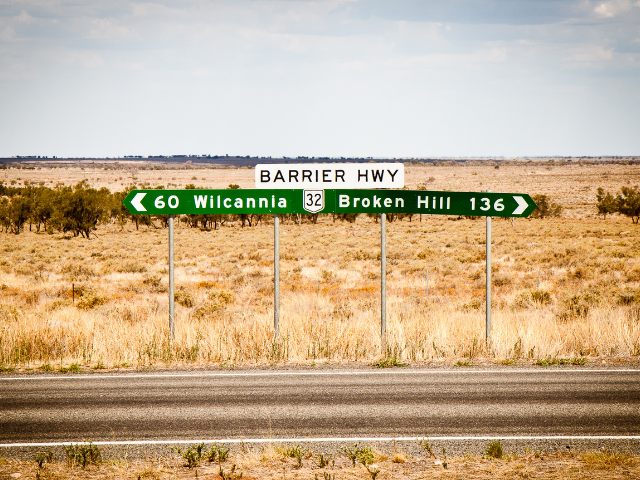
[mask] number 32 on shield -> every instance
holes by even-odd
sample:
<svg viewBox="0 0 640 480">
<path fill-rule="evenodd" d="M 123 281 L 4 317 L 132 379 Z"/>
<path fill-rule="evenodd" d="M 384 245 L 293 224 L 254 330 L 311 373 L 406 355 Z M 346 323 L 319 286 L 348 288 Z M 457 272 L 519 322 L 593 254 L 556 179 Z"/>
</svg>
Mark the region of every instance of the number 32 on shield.
<svg viewBox="0 0 640 480">
<path fill-rule="evenodd" d="M 316 213 L 322 211 L 324 208 L 324 190 L 303 190 L 303 208 L 307 211 L 311 213 Z"/>
</svg>

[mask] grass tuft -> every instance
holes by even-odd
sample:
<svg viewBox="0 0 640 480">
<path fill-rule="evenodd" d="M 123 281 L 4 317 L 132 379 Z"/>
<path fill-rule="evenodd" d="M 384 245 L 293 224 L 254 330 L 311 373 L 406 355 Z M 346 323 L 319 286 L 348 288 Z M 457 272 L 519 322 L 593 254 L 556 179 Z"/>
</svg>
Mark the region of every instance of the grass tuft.
<svg viewBox="0 0 640 480">
<path fill-rule="evenodd" d="M 488 446 L 485 451 L 486 455 L 490 458 L 494 458 L 498 459 L 502 458 L 503 454 L 503 449 L 499 440 L 493 440 Z"/>
</svg>

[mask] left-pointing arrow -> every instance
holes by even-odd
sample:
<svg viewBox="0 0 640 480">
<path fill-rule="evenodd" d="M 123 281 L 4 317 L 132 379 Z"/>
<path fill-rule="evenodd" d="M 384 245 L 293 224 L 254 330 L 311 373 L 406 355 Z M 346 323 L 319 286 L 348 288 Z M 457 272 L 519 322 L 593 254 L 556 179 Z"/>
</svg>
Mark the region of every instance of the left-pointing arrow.
<svg viewBox="0 0 640 480">
<path fill-rule="evenodd" d="M 139 192 L 141 193 L 138 193 L 133 197 L 131 201 L 131 205 L 139 212 L 143 212 L 147 211 L 145 207 L 141 204 L 142 199 L 147 195 L 143 192 Z"/>
</svg>

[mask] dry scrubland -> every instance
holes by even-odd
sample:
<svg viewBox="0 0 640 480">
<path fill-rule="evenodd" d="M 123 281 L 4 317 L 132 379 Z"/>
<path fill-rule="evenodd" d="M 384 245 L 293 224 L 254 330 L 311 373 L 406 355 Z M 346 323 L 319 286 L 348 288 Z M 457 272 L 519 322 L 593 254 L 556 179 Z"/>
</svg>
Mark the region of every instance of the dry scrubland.
<svg viewBox="0 0 640 480">
<path fill-rule="evenodd" d="M 44 452 L 36 456 L 43 465 L 38 467 L 37 462 L 0 461 L 0 478 L 19 478 L 14 475 L 18 472 L 28 478 L 53 479 L 91 479 L 114 478 L 148 479 L 152 480 L 193 478 L 210 479 L 298 479 L 382 479 L 401 478 L 410 479 L 509 478 L 564 479 L 599 479 L 639 478 L 640 474 L 640 461 L 638 457 L 620 453 L 600 452 L 570 453 L 562 454 L 537 452 L 520 456 L 503 455 L 500 459 L 486 456 L 447 457 L 436 451 L 433 456 L 426 452 L 419 456 L 410 456 L 398 451 L 388 454 L 369 449 L 370 458 L 357 459 L 355 465 L 343 454 L 335 452 L 322 454 L 312 452 L 303 446 L 284 446 L 233 453 L 222 463 L 210 463 L 205 459 L 188 467 L 182 458 L 162 458 L 142 461 L 116 460 L 88 465 L 84 468 L 61 460 L 49 462 Z M 295 449 L 299 449 L 300 461 L 289 456 Z M 219 474 L 222 468 L 224 478 Z"/>
<path fill-rule="evenodd" d="M 640 233 L 627 217 L 596 217 L 595 197 L 598 186 L 612 192 L 640 183 L 639 165 L 561 166 L 543 163 L 512 166 L 406 166 L 407 187 L 422 185 L 431 190 L 494 191 L 545 194 L 565 208 L 561 219 L 493 219 L 493 343 L 487 348 L 484 343 L 484 289 L 485 221 L 426 215 L 387 224 L 388 352 L 380 352 L 380 225 L 361 215 L 353 225 L 322 217 L 317 225 L 286 222 L 281 229 L 281 340 L 273 339 L 273 227 L 270 218 L 256 227 L 242 229 L 236 222 L 214 231 L 202 231 L 179 224 L 176 229 L 176 341 L 172 351 L 167 346 L 168 309 L 167 234 L 165 229 L 102 224 L 93 240 L 38 233 L 0 234 L 0 367 L 4 369 L 59 369 L 135 367 L 209 364 L 227 366 L 278 364 L 374 363 L 385 357 L 414 364 L 531 363 L 637 361 L 640 354 Z M 93 186 L 108 186 L 113 192 L 130 184 L 180 188 L 189 183 L 221 189 L 234 182 L 245 188 L 253 187 L 253 169 L 220 169 L 183 166 L 149 171 L 124 165 L 106 170 L 87 164 L 82 167 L 26 170 L 13 168 L 0 171 L 0 181 L 72 185 L 85 178 Z M 429 294 L 427 299 L 425 276 L 429 270 Z"/>
</svg>

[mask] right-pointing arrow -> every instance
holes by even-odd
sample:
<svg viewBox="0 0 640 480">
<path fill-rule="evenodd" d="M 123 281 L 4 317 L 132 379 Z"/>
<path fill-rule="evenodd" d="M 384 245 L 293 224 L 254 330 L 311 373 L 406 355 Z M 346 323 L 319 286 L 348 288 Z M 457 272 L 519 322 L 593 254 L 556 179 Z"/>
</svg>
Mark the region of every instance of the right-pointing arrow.
<svg viewBox="0 0 640 480">
<path fill-rule="evenodd" d="M 511 213 L 514 215 L 519 215 L 523 213 L 526 209 L 528 206 L 528 202 L 521 196 L 513 196 L 514 200 L 518 203 L 518 207 Z"/>
<path fill-rule="evenodd" d="M 141 193 L 138 193 L 133 197 L 131 201 L 131 205 L 139 212 L 143 212 L 147 211 L 145 207 L 141 204 L 141 200 L 147 195 L 143 192 L 139 192 Z"/>
</svg>

